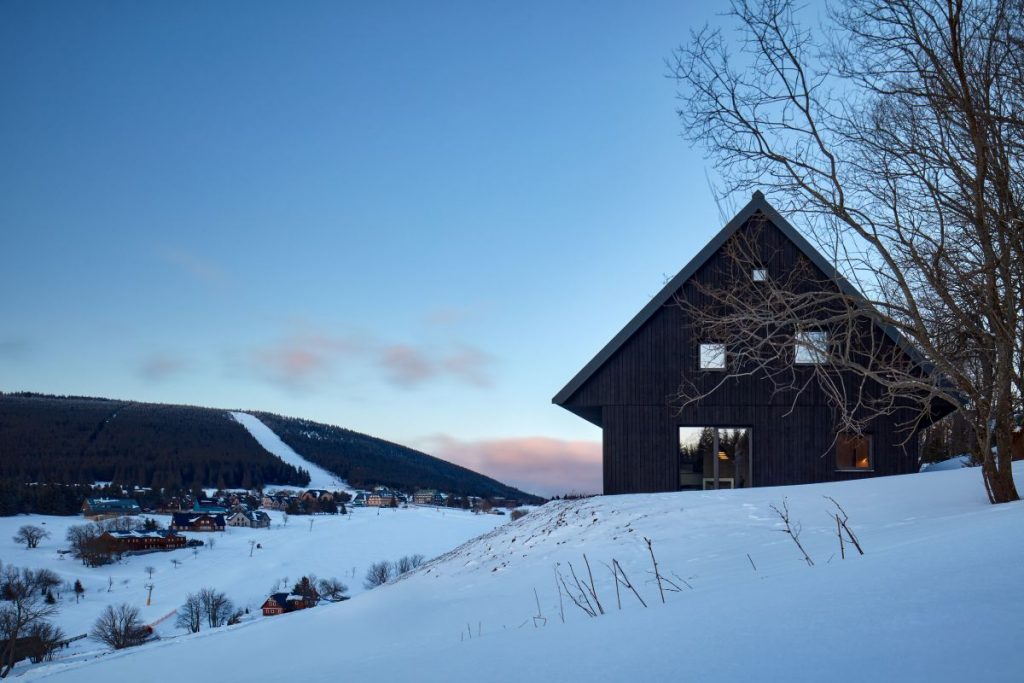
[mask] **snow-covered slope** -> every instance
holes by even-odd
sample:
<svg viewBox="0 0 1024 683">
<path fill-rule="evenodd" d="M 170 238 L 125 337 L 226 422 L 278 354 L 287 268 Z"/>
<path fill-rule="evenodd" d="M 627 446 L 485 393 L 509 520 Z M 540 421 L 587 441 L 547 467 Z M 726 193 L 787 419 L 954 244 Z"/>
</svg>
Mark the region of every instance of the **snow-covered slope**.
<svg viewBox="0 0 1024 683">
<path fill-rule="evenodd" d="M 977 468 L 834 484 L 731 491 L 607 497 L 549 504 L 467 543 L 394 584 L 359 595 L 349 602 L 161 642 L 71 665 L 57 663 L 28 673 L 54 681 L 160 681 L 184 663 L 219 681 L 278 680 L 293 677 L 300 661 L 303 681 L 361 680 L 382 675 L 398 680 L 719 681 L 781 680 L 1019 681 L 1024 670 L 1024 649 L 1014 646 L 1024 602 L 1020 584 L 1024 562 L 1024 504 L 988 505 Z M 555 587 L 558 572 L 574 587 L 569 564 L 584 581 L 586 553 L 605 615 L 590 618 Z M 827 495 L 842 503 L 866 553 L 841 559 Z M 803 530 L 800 539 L 815 562 L 809 567 L 768 506 L 784 502 Z M 644 538 L 651 538 L 661 571 L 682 589 L 660 600 Z M 622 588 L 620 611 L 608 563 L 618 560 L 648 606 Z"/>
<path fill-rule="evenodd" d="M 0 518 L 0 557 L 5 565 L 52 569 L 68 584 L 80 579 L 87 592 L 79 603 L 69 591 L 62 592 L 55 622 L 70 636 L 87 632 L 106 605 L 128 602 L 138 607 L 147 624 L 158 620 L 182 604 L 186 594 L 207 586 L 225 592 L 239 608 L 248 608 L 256 619 L 259 607 L 278 581 L 285 578 L 288 589 L 302 576 L 311 573 L 321 578 L 337 577 L 349 586 L 351 595 L 363 592 L 362 580 L 370 563 L 418 553 L 431 559 L 509 519 L 505 516 L 475 515 L 467 511 L 412 507 L 394 510 L 357 508 L 347 515 L 290 516 L 286 525 L 280 512 L 269 511 L 273 521 L 271 529 L 228 528 L 224 533 L 185 533 L 186 537 L 215 542 L 213 548 L 205 547 L 195 553 L 185 550 L 129 557 L 114 565 L 91 568 L 59 555 L 68 527 L 85 522 L 82 518 L 27 515 Z M 17 529 L 24 524 L 36 524 L 52 534 L 38 548 L 30 550 L 12 540 Z M 74 658 L 102 649 L 98 643 L 85 639 L 59 655 Z M 179 635 L 172 617 L 157 626 L 161 638 Z M 152 605 L 146 606 L 147 583 L 153 583 Z M 150 515 L 166 526 L 170 516 Z M 155 568 L 151 580 L 144 568 Z M 26 669 L 23 663 L 14 672 Z M 251 547 L 252 540 L 262 547 Z"/>
<path fill-rule="evenodd" d="M 307 488 L 323 489 L 332 491 L 343 490 L 351 490 L 346 481 L 327 470 L 307 460 L 282 441 L 280 437 L 255 416 L 241 412 L 231 412 L 232 417 L 243 426 L 257 441 L 266 450 L 291 465 L 307 470 L 310 475 L 310 482 Z M 267 485 L 264 490 L 270 492 L 277 488 L 295 488 L 293 487 L 277 487 L 273 485 Z"/>
</svg>

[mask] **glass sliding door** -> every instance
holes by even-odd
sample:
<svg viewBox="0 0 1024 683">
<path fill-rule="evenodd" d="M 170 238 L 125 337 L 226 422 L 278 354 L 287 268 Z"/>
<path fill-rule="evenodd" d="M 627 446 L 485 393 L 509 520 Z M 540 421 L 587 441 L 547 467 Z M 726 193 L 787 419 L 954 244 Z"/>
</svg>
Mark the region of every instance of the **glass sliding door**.
<svg viewBox="0 0 1024 683">
<path fill-rule="evenodd" d="M 743 488 L 752 486 L 752 466 L 750 429 L 742 427 L 697 427 L 679 427 L 679 490 L 715 490 L 725 488 Z"/>
<path fill-rule="evenodd" d="M 711 471 L 711 456 L 715 449 L 715 429 L 707 427 L 679 427 L 679 490 L 703 490 L 705 473 Z"/>
</svg>

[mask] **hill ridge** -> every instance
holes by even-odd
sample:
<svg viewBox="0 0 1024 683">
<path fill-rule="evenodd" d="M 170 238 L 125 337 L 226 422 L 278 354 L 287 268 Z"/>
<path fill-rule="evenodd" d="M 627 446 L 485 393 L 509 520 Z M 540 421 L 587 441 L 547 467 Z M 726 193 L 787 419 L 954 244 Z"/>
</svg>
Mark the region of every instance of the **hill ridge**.
<svg viewBox="0 0 1024 683">
<path fill-rule="evenodd" d="M 301 456 L 355 486 L 388 485 L 396 489 L 435 488 L 457 494 L 535 501 L 539 499 L 484 475 L 405 446 L 338 426 L 266 412 L 88 397 L 0 392 L 0 482 L 32 482 L 88 485 L 97 481 L 169 489 L 214 486 L 220 488 L 261 488 L 265 485 L 306 486 L 310 474 L 269 452 L 230 413 L 237 412 L 255 416 Z"/>
</svg>

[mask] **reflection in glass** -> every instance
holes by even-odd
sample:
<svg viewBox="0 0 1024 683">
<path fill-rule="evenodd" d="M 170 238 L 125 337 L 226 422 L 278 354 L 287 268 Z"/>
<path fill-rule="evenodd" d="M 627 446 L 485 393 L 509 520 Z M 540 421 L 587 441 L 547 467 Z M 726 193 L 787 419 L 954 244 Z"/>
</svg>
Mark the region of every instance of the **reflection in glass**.
<svg viewBox="0 0 1024 683">
<path fill-rule="evenodd" d="M 700 490 L 730 488 L 743 488 L 751 486 L 752 467 L 749 428 L 679 427 L 679 490 Z"/>
</svg>

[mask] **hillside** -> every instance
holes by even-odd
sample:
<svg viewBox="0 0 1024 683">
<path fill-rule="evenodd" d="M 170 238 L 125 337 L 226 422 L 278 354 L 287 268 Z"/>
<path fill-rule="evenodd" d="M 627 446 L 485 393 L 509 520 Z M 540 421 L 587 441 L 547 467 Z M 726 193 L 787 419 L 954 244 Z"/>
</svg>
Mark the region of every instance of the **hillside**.
<svg viewBox="0 0 1024 683">
<path fill-rule="evenodd" d="M 201 487 L 260 488 L 267 484 L 305 486 L 310 484 L 309 468 L 303 466 L 303 458 L 328 471 L 318 482 L 340 478 L 355 486 L 382 484 L 404 490 L 425 487 L 463 495 L 512 498 L 527 501 L 538 499 L 481 474 L 400 445 L 339 427 L 265 413 L 248 412 L 259 419 L 245 423 L 258 430 L 255 436 L 232 413 L 218 409 L 112 400 L 101 398 L 61 397 L 26 394 L 0 394 L 0 513 L 18 511 L 5 503 L 12 486 L 24 482 L 58 482 L 64 485 L 100 482 L 168 489 Z M 265 446 L 283 442 L 302 458 L 279 458 Z M 262 422 L 275 433 L 262 436 L 257 423 Z M 36 511 L 54 511 L 58 508 L 31 508 Z M 68 494 L 80 501 L 81 493 Z"/>
<path fill-rule="evenodd" d="M 253 619 L 258 619 L 259 608 L 274 584 L 286 577 L 293 582 L 305 574 L 342 579 L 353 596 L 364 592 L 362 579 L 370 563 L 418 553 L 431 558 L 497 526 L 509 517 L 474 514 L 468 511 L 412 507 L 398 510 L 355 509 L 348 515 L 317 516 L 311 528 L 309 518 L 284 521 L 280 512 L 268 511 L 274 521 L 270 529 L 229 528 L 225 533 L 187 533 L 189 538 L 216 542 L 213 548 L 205 547 L 195 554 L 187 550 L 127 557 L 115 564 L 91 568 L 56 553 L 67 544 L 63 541 L 68 528 L 83 523 L 81 518 L 32 515 L 0 519 L 0 553 L 5 565 L 52 569 L 68 582 L 81 581 L 86 592 L 80 602 L 69 592 L 60 593 L 60 610 L 55 620 L 67 634 L 85 633 L 107 605 L 128 602 L 138 607 L 149 624 L 183 604 L 187 593 L 209 586 L 225 592 L 239 609 L 249 609 Z M 11 539 L 22 524 L 37 524 L 53 535 L 32 551 Z M 97 643 L 84 639 L 62 653 L 62 659 L 97 650 Z M 164 639 L 181 634 L 171 618 L 158 624 L 157 633 Z M 154 585 L 151 604 L 146 606 L 146 583 Z M 149 515 L 163 526 L 170 520 L 168 515 Z M 250 557 L 250 539 L 261 544 Z M 148 565 L 155 569 L 151 581 L 145 569 Z M 180 566 L 172 566 L 171 559 L 179 560 Z M 18 666 L 15 674 L 28 667 Z"/>
<path fill-rule="evenodd" d="M 419 487 L 431 488 L 460 495 L 509 498 L 534 503 L 540 499 L 468 469 L 404 446 L 339 427 L 255 411 L 256 416 L 276 433 L 283 442 L 310 461 L 340 476 L 353 486 L 364 487 L 380 484 L 403 490 Z"/>
<path fill-rule="evenodd" d="M 0 479 L 34 482 L 59 482 L 65 484 L 90 484 L 97 481 L 171 489 L 194 486 L 259 487 L 266 482 L 300 485 L 308 483 L 308 475 L 267 452 L 226 411 L 187 406 L 144 403 L 95 398 L 5 394 L 0 395 Z"/>
<path fill-rule="evenodd" d="M 335 681 L 339 670 L 356 679 L 382 675 L 395 679 L 613 681 L 631 680 L 798 681 L 839 680 L 1017 681 L 1024 666 L 1024 649 L 1005 646 L 1024 604 L 1024 595 L 1016 588 L 1024 558 L 1024 504 L 988 505 L 977 470 L 967 469 L 830 484 L 714 492 L 619 496 L 551 503 L 452 551 L 401 580 L 344 603 L 178 638 L 74 663 L 58 663 L 27 672 L 25 679 L 53 681 L 110 680 L 157 681 L 184 662 L 223 682 L 286 678 L 301 661 L 304 681 Z M 556 571 L 574 587 L 568 564 L 586 581 L 585 552 L 606 614 L 592 619 L 555 588 Z M 842 502 L 866 553 L 841 559 L 826 495 Z M 801 540 L 816 564 L 809 567 L 768 506 L 784 502 L 803 529 Z M 643 537 L 651 538 L 661 571 L 681 589 L 660 600 Z M 607 563 L 617 559 L 648 606 L 622 587 L 620 611 Z M 266 657 L 286 644 L 288 657 Z"/>
</svg>

